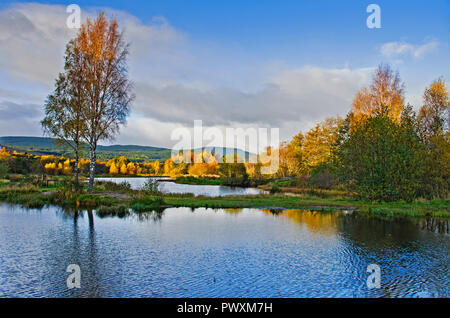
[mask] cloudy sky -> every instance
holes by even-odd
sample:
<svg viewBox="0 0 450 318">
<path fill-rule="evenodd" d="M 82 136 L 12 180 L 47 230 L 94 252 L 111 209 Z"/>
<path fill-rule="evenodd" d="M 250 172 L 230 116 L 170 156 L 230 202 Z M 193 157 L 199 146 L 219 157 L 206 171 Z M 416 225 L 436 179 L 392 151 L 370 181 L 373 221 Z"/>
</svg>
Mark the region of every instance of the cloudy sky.
<svg viewBox="0 0 450 318">
<path fill-rule="evenodd" d="M 299 131 L 304 131 L 327 116 L 345 115 L 348 111 L 355 92 L 367 83 L 374 68 L 380 63 L 389 63 L 398 70 L 406 85 L 407 102 L 419 107 L 424 87 L 440 76 L 450 81 L 450 1 L 374 1 L 381 7 L 381 29 L 369 29 L 366 25 L 368 1 L 303 1 L 229 0 L 75 1 L 42 1 L 27 3 L 2 0 L 0 4 L 0 136 L 41 136 L 40 120 L 46 96 L 52 91 L 54 80 L 62 69 L 65 43 L 78 32 L 67 27 L 66 5 L 74 3 L 81 7 L 83 20 L 104 10 L 108 16 L 117 18 L 131 47 L 129 62 L 131 78 L 135 85 L 136 97 L 128 123 L 113 143 L 171 147 L 177 142 L 170 139 L 173 130 L 180 127 L 192 128 L 194 120 L 202 120 L 205 127 L 256 127 L 279 128 L 281 139 L 287 140 Z"/>
</svg>

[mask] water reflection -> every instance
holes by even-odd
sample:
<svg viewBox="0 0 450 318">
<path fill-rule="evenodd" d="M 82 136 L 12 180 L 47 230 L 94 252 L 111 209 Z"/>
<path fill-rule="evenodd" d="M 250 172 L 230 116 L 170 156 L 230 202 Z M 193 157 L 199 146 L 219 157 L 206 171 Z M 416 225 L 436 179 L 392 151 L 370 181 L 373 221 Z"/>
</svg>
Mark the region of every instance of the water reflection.
<svg viewBox="0 0 450 318">
<path fill-rule="evenodd" d="M 243 209 L 241 208 L 227 208 L 222 210 L 224 211 L 224 212 L 231 215 L 237 215 L 243 212 Z"/>
<path fill-rule="evenodd" d="M 46 267 L 51 264 L 56 265 L 49 268 L 50 270 L 46 277 L 56 287 L 51 287 L 51 292 L 56 293 L 52 296 L 77 297 L 101 297 L 103 293 L 101 291 L 102 274 L 105 269 L 101 265 L 101 261 L 102 257 L 98 253 L 96 238 L 94 210 L 83 211 L 71 209 L 55 209 L 55 215 L 61 218 L 67 225 L 71 221 L 72 225 L 72 229 L 63 227 L 58 228 L 56 232 L 52 228 L 48 233 L 51 238 L 47 237 L 49 245 L 46 246 Z M 82 274 L 83 284 L 90 287 L 81 290 L 75 289 L 71 290 L 67 288 L 65 280 L 69 274 L 64 271 L 69 264 L 76 264 L 80 266 Z M 60 236 L 64 238 L 64 242 L 61 242 L 52 236 Z M 68 235 L 72 232 L 72 240 Z M 66 230 L 68 233 L 61 233 Z M 54 245 L 61 244 L 61 247 Z"/>
<path fill-rule="evenodd" d="M 433 218 L 427 218 L 425 219 L 421 219 L 417 222 L 421 227 L 422 230 L 427 229 L 425 230 L 441 233 L 449 233 L 449 222 L 448 220 L 444 220 Z"/>
<path fill-rule="evenodd" d="M 324 212 L 305 210 L 269 210 L 263 209 L 263 211 L 269 214 L 276 215 L 283 219 L 287 219 L 297 224 L 304 225 L 311 231 L 319 233 L 323 235 L 332 235 L 336 233 L 336 227 L 337 219 L 343 214 L 334 212 Z"/>
<path fill-rule="evenodd" d="M 150 211 L 150 212 L 135 214 L 133 216 L 135 219 L 141 222 L 146 222 L 151 221 L 155 223 L 160 223 L 164 215 L 164 211 Z"/>
<path fill-rule="evenodd" d="M 40 211 L 0 205 L 0 297 L 274 297 L 449 297 L 450 284 L 448 220 L 410 219 L 390 221 L 337 212 L 324 212 L 299 210 L 211 209 L 169 208 L 162 212 L 130 214 L 123 218 L 97 216 L 95 211 L 75 211 L 47 208 Z M 68 290 L 66 284 L 67 274 L 65 270 L 69 264 L 79 264 L 82 271 L 82 289 Z M 367 290 L 367 264 L 377 263 L 382 269 L 382 288 L 378 290 Z"/>
</svg>

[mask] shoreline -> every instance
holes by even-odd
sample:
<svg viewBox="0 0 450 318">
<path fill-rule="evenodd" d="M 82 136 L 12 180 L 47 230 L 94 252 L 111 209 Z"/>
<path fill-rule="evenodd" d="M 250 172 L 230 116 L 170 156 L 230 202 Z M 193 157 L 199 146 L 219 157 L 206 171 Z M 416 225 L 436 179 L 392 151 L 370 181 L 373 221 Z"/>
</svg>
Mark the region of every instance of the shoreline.
<svg viewBox="0 0 450 318">
<path fill-rule="evenodd" d="M 109 210 L 113 215 L 118 210 L 130 209 L 140 213 L 160 210 L 170 207 L 207 208 L 223 209 L 230 208 L 246 208 L 284 210 L 290 210 L 295 209 L 321 211 L 351 211 L 363 215 L 383 217 L 433 217 L 446 219 L 450 218 L 450 204 L 448 200 L 427 202 L 421 201 L 409 203 L 403 202 L 366 202 L 353 199 L 337 198 L 325 198 L 301 195 L 291 196 L 284 194 L 269 194 L 213 197 L 201 196 L 195 196 L 191 194 L 152 194 L 141 190 L 111 191 L 101 190 L 98 186 L 92 194 L 84 193 L 62 197 L 60 191 L 53 189 L 16 187 L 18 188 L 8 190 L 0 188 L 0 203 L 17 204 L 26 208 L 41 208 L 45 206 L 53 205 L 69 209 L 82 209 Z"/>
<path fill-rule="evenodd" d="M 205 196 L 195 196 L 189 193 L 179 194 L 166 194 L 153 189 L 132 190 L 128 183 L 117 183 L 109 181 L 100 181 L 95 183 L 93 193 L 86 193 L 87 186 L 82 181 L 82 189 L 75 190 L 72 183 L 59 177 L 59 182 L 46 186 L 39 183 L 25 182 L 11 182 L 0 184 L 0 202 L 20 205 L 26 208 L 40 208 L 50 205 L 59 206 L 66 209 L 92 209 L 101 210 L 112 214 L 126 211 L 131 209 L 138 212 L 158 211 L 168 207 L 208 208 L 222 209 L 235 208 L 247 208 L 280 210 L 285 209 L 296 209 L 320 211 L 333 211 L 337 210 L 350 211 L 363 215 L 382 217 L 434 217 L 446 219 L 450 219 L 450 200 L 416 200 L 412 202 L 399 201 L 395 202 L 372 202 L 359 200 L 351 194 L 335 190 L 306 189 L 296 188 L 291 192 L 291 188 L 281 187 L 281 193 L 264 193 L 252 195 L 234 195 L 213 197 Z M 266 190 L 266 186 L 258 186 L 262 190 Z M 173 179 L 168 181 L 177 182 Z"/>
</svg>

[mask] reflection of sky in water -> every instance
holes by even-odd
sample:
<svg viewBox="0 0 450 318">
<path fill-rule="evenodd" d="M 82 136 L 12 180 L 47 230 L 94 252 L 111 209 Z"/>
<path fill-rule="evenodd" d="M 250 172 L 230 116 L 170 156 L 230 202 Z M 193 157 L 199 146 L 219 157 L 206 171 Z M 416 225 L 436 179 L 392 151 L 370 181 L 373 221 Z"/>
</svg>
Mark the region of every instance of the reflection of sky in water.
<svg viewBox="0 0 450 318">
<path fill-rule="evenodd" d="M 114 217 L 98 218 L 95 213 L 80 212 L 77 218 L 56 208 L 47 208 L 40 211 L 22 209 L 0 204 L 0 297 L 54 296 L 149 297 L 374 297 L 383 296 L 400 297 L 435 296 L 448 297 L 450 293 L 449 249 L 450 237 L 447 233 L 439 233 L 427 230 L 428 221 L 386 221 L 333 212 L 316 212 L 297 210 L 221 209 L 208 209 L 170 208 L 163 212 L 129 216 L 123 219 Z M 66 266 L 73 263 L 79 264 L 82 271 L 82 289 L 70 291 L 66 288 Z M 368 290 L 366 267 L 372 263 L 378 264 L 382 271 L 382 290 Z"/>
<path fill-rule="evenodd" d="M 258 194 L 262 191 L 256 188 L 246 188 L 234 187 L 211 185 L 200 185 L 180 184 L 169 181 L 161 181 L 158 186 L 159 190 L 164 193 L 191 193 L 197 196 L 201 195 L 214 197 L 218 196 L 239 195 L 253 195 Z M 140 189 L 144 184 L 148 178 L 96 178 L 96 180 L 103 181 L 113 181 L 117 183 L 121 183 L 125 181 L 129 183 L 133 189 Z M 153 179 L 160 180 L 165 179 L 169 179 L 171 178 L 158 177 Z"/>
</svg>

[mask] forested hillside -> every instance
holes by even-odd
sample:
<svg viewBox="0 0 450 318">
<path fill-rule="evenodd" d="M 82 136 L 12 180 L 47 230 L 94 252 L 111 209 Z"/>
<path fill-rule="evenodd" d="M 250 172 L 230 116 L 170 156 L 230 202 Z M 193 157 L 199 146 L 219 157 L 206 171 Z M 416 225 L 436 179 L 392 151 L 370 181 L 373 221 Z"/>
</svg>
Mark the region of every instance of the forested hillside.
<svg viewBox="0 0 450 318">
<path fill-rule="evenodd" d="M 165 160 L 171 157 L 171 150 L 166 148 L 160 148 L 147 146 L 129 145 L 114 145 L 108 146 L 98 145 L 98 159 L 103 160 L 107 160 L 119 157 L 124 156 L 134 161 L 144 161 Z M 59 156 L 64 155 L 70 156 L 70 150 L 60 144 L 58 144 L 54 138 L 38 137 L 0 137 L 0 145 L 8 147 L 20 151 Z"/>
<path fill-rule="evenodd" d="M 131 145 L 109 145 L 111 146 L 98 145 L 98 159 L 106 161 L 112 159 L 120 157 L 125 157 L 132 161 L 137 162 L 165 161 L 171 157 L 171 150 L 166 148 L 153 147 L 149 146 Z M 61 144 L 57 143 L 56 139 L 44 137 L 29 137 L 7 136 L 5 137 L 0 137 L 0 148 L 3 146 L 22 152 L 27 152 L 35 154 L 62 156 L 70 157 L 70 149 Z M 212 153 L 217 153 L 220 151 L 226 152 L 228 148 L 212 147 L 204 147 L 202 150 Z M 249 153 L 236 148 L 237 155 L 248 160 Z M 194 153 L 201 152 L 198 148 Z M 87 149 L 85 149 L 85 155 L 87 158 Z"/>
</svg>

